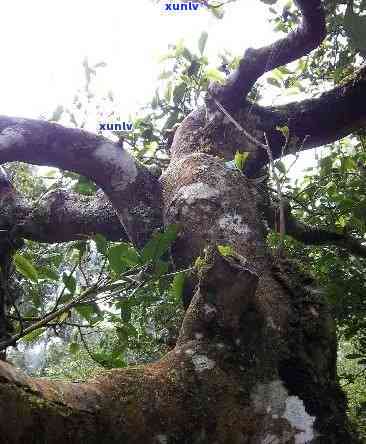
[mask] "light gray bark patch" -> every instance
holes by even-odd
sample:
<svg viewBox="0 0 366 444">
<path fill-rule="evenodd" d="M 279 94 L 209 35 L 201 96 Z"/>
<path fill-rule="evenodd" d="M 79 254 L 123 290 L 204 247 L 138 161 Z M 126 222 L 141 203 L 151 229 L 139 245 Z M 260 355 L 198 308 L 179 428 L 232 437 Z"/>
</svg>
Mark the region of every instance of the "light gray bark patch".
<svg viewBox="0 0 366 444">
<path fill-rule="evenodd" d="M 249 226 L 243 220 L 241 215 L 237 213 L 233 212 L 229 213 L 223 215 L 218 221 L 219 227 L 227 233 L 232 233 L 236 235 L 240 235 L 246 238 L 252 236 L 253 232 Z"/>
<path fill-rule="evenodd" d="M 299 397 L 295 396 L 291 396 L 286 399 L 286 409 L 283 418 L 287 419 L 291 426 L 299 431 L 295 436 L 295 444 L 304 444 L 309 443 L 315 438 L 313 426 L 316 418 L 310 415 L 306 412 L 305 407 L 303 401 Z"/>
<path fill-rule="evenodd" d="M 206 370 L 210 370 L 214 368 L 216 364 L 214 360 L 209 359 L 206 355 L 201 355 L 197 354 L 192 356 L 192 360 L 195 370 L 200 373 Z"/>
<path fill-rule="evenodd" d="M 189 205 L 193 204 L 195 201 L 204 199 L 205 200 L 209 200 L 213 197 L 219 196 L 219 191 L 216 189 L 202 182 L 198 182 L 187 186 L 183 186 L 179 191 L 183 200 Z"/>
<path fill-rule="evenodd" d="M 25 139 L 20 130 L 15 127 L 6 127 L 0 134 L 0 150 L 5 150 L 10 148 L 15 145 L 23 145 L 25 141 Z"/>
<path fill-rule="evenodd" d="M 310 443 L 315 437 L 314 427 L 315 417 L 309 415 L 306 411 L 303 401 L 298 396 L 288 396 L 288 393 L 281 380 L 276 380 L 266 384 L 259 384 L 251 396 L 252 401 L 256 412 L 271 415 L 272 419 L 286 419 L 294 431 L 295 444 L 303 444 Z"/>
<path fill-rule="evenodd" d="M 95 149 L 94 154 L 95 159 L 105 165 L 109 170 L 105 172 L 110 175 L 110 183 L 113 190 L 118 191 L 123 191 L 126 187 L 134 182 L 138 174 L 137 167 L 134 159 L 127 151 L 116 145 L 111 143 L 103 143 Z"/>
</svg>

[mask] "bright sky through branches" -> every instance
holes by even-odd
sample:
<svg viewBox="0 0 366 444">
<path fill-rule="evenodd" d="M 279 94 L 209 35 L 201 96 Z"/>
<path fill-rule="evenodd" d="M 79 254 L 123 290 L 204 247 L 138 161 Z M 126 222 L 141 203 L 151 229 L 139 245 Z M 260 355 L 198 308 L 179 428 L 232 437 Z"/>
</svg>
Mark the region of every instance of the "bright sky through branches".
<svg viewBox="0 0 366 444">
<path fill-rule="evenodd" d="M 235 55 L 241 55 L 246 48 L 262 46 L 278 38 L 268 21 L 268 8 L 258 0 L 244 0 L 228 5 L 224 19 L 216 20 L 210 13 L 203 11 L 187 16 L 180 14 L 161 14 L 162 8 L 149 0 L 106 0 L 102 2 L 93 2 L 66 0 L 62 2 L 41 0 L 17 0 L 2 3 L 0 34 L 2 43 L 0 81 L 0 113 L 5 115 L 34 118 L 51 115 L 58 105 L 69 105 L 76 91 L 84 84 L 83 60 L 87 56 L 91 65 L 103 61 L 107 63 L 107 68 L 98 70 L 97 85 L 99 93 L 105 95 L 111 89 L 122 109 L 117 110 L 123 120 L 129 114 L 134 115 L 140 107 L 152 98 L 162 66 L 158 62 L 159 58 L 168 51 L 168 43 L 175 43 L 181 38 L 189 48 L 197 53 L 197 42 L 202 31 L 208 31 L 207 53 L 210 63 L 215 64 L 217 54 L 227 49 Z M 274 96 L 269 87 L 265 103 L 269 104 Z"/>
<path fill-rule="evenodd" d="M 148 0 L 107 0 L 103 2 L 92 2 L 67 0 L 62 2 L 40 0 L 16 1 L 2 3 L 0 35 L 2 45 L 0 79 L 0 114 L 37 118 L 42 113 L 50 113 L 59 105 L 69 101 L 83 81 L 82 61 L 87 56 L 92 64 L 104 60 L 109 66 L 98 73 L 101 91 L 112 89 L 126 108 L 125 112 L 135 112 L 139 105 L 151 99 L 156 85 L 156 79 L 161 69 L 158 63 L 158 57 L 167 52 L 168 44 L 183 38 L 192 49 L 197 50 L 197 41 L 202 31 L 207 30 L 209 34 L 208 47 L 210 62 L 219 51 L 229 49 L 235 54 L 241 54 L 247 46 L 267 44 L 274 38 L 266 18 L 267 9 L 259 0 L 245 0 L 229 6 L 224 20 L 218 21 L 205 11 L 187 16 L 161 14 L 161 8 Z"/>
</svg>

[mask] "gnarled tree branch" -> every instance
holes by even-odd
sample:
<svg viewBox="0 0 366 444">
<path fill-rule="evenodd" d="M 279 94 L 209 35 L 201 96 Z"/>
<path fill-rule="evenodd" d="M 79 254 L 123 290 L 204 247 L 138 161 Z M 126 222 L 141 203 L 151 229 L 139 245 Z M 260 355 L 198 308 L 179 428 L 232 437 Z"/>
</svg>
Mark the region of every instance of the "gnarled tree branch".
<svg viewBox="0 0 366 444">
<path fill-rule="evenodd" d="M 287 200 L 285 203 L 285 229 L 287 234 L 306 245 L 322 245 L 335 246 L 345 250 L 354 255 L 362 257 L 366 257 L 366 245 L 363 245 L 362 241 L 346 233 L 339 233 L 320 228 L 310 226 L 298 220 L 292 215 L 290 206 Z M 272 207 L 268 209 L 266 214 L 267 220 L 271 228 L 276 228 L 276 209 Z"/>
<path fill-rule="evenodd" d="M 314 228 L 300 222 L 293 217 L 287 218 L 287 233 L 299 241 L 307 245 L 332 245 L 346 250 L 350 253 L 362 257 L 366 257 L 366 246 L 362 244 L 363 243 L 350 235 L 333 232 L 320 228 Z"/>
<path fill-rule="evenodd" d="M 240 62 L 238 69 L 229 77 L 225 85 L 213 84 L 210 88 L 210 93 L 226 108 L 230 111 L 236 111 L 253 86 L 257 79 L 266 72 L 295 60 L 309 53 L 320 45 L 326 34 L 325 15 L 321 0 L 294 0 L 302 13 L 302 21 L 298 28 L 288 34 L 285 38 L 281 39 L 270 45 L 257 49 L 248 49 Z M 215 109 L 215 105 L 208 100 L 208 104 Z"/>
<path fill-rule="evenodd" d="M 292 142 L 304 150 L 334 142 L 356 131 L 366 127 L 366 65 L 356 73 L 350 80 L 323 94 L 319 97 L 272 108 L 265 108 L 266 113 L 272 114 L 271 120 L 274 128 L 270 133 L 274 142 L 271 146 L 274 157 L 279 157 L 281 153 L 281 146 L 284 141 L 283 136 L 276 130 L 275 126 L 288 125 Z M 291 142 L 288 149 L 291 153 Z"/>
<path fill-rule="evenodd" d="M 84 196 L 61 189 L 51 191 L 46 194 L 37 202 L 29 202 L 14 190 L 6 192 L 6 186 L 0 183 L 0 200 L 2 196 L 3 203 L 0 207 L 0 230 L 15 230 L 19 237 L 39 242 L 54 243 L 83 239 L 90 237 L 98 233 L 102 234 L 106 239 L 113 241 L 128 239 L 126 234 L 113 208 L 105 194 L 100 190 L 92 197 Z"/>
<path fill-rule="evenodd" d="M 161 194 L 159 182 L 144 166 L 140 164 L 125 150 L 119 145 L 99 136 L 77 129 L 65 128 L 58 124 L 35 120 L 0 116 L 0 163 L 19 161 L 40 165 L 54 166 L 81 174 L 91 179 L 103 189 L 112 203 L 123 226 L 130 240 L 138 246 L 142 245 L 150 238 L 153 231 L 162 226 L 161 201 Z"/>
</svg>

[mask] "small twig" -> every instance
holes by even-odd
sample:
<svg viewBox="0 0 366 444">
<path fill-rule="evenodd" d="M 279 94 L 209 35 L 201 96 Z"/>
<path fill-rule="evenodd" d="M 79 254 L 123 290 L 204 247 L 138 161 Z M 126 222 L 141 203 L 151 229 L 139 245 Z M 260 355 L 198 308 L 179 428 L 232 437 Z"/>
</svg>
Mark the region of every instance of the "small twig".
<svg viewBox="0 0 366 444">
<path fill-rule="evenodd" d="M 60 294 L 57 298 L 56 302 L 52 310 L 51 309 L 51 313 L 55 311 L 57 308 L 66 290 L 66 286 L 65 284 Z M 79 262 L 75 264 L 70 273 L 68 277 L 71 277 L 75 271 L 79 264 Z"/>
<path fill-rule="evenodd" d="M 86 275 L 81 263 L 81 259 L 79 262 L 79 269 L 84 279 L 86 286 L 90 286 L 90 282 Z"/>
<path fill-rule="evenodd" d="M 234 125 L 240 132 L 242 132 L 245 137 L 255 145 L 260 148 L 266 150 L 266 145 L 261 142 L 258 140 L 244 129 L 231 115 L 224 107 L 213 95 L 208 92 L 208 95 L 212 98 L 216 105 L 219 109 Z"/>
<path fill-rule="evenodd" d="M 52 321 L 57 318 L 65 312 L 70 310 L 81 303 L 86 303 L 86 298 L 92 294 L 97 294 L 116 289 L 120 284 L 111 284 L 104 287 L 93 286 L 85 291 L 77 298 L 56 311 L 51 312 L 42 319 L 29 327 L 25 328 L 22 333 L 18 333 L 7 340 L 0 343 L 0 350 L 15 344 L 18 340 L 30 333 L 40 328 L 45 327 Z"/>
<path fill-rule="evenodd" d="M 13 300 L 12 305 L 16 314 L 16 317 L 20 325 L 20 333 L 22 334 L 24 330 L 24 326 L 23 319 L 21 315 L 17 306 Z"/>
<path fill-rule="evenodd" d="M 280 203 L 280 218 L 279 230 L 281 238 L 281 244 L 285 235 L 286 230 L 285 223 L 285 217 L 284 198 L 282 190 L 281 182 L 275 170 L 274 161 L 271 149 L 268 140 L 266 133 L 264 135 L 266 142 L 265 149 L 268 155 L 272 172 L 275 180 L 277 189 L 277 193 L 279 197 Z"/>
<path fill-rule="evenodd" d="M 161 276 L 161 278 L 169 277 L 177 275 L 181 273 L 184 273 L 189 272 L 195 270 L 195 267 L 191 267 L 186 269 L 185 269 L 170 273 L 166 274 Z"/>
<path fill-rule="evenodd" d="M 80 327 L 78 327 L 79 334 L 83 345 L 88 354 L 92 359 L 94 361 L 100 365 L 104 367 L 105 364 L 98 359 L 95 355 L 90 349 L 89 346 L 86 341 Z"/>
<path fill-rule="evenodd" d="M 97 279 L 96 284 L 100 284 L 102 276 L 104 272 L 106 266 L 107 260 L 106 258 L 105 258 L 102 265 L 99 275 Z"/>
</svg>

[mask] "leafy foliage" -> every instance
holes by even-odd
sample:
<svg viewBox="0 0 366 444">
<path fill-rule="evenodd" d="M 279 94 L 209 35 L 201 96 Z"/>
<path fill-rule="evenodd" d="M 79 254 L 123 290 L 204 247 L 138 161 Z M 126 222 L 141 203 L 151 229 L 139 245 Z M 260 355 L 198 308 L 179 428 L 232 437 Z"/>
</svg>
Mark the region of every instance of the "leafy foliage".
<svg viewBox="0 0 366 444">
<path fill-rule="evenodd" d="M 146 362 L 157 357 L 173 343 L 181 317 L 180 301 L 184 286 L 185 272 L 172 270 L 169 258 L 169 249 L 177 235 L 178 227 L 169 227 L 165 232 L 156 234 L 141 252 L 124 242 L 111 243 L 98 234 L 93 239 L 61 245 L 40 245 L 27 241 L 26 248 L 14 259 L 17 272 L 15 279 L 19 289 L 17 300 L 24 326 L 12 310 L 15 333 L 48 313 L 80 298 L 86 290 L 96 286 L 98 290 L 86 296 L 47 325 L 31 332 L 22 339 L 24 347 L 35 347 L 44 341 L 48 344 L 47 361 L 41 374 L 74 379 L 83 378 L 103 367 L 122 367 L 129 363 Z M 297 217 L 308 224 L 340 233 L 347 233 L 362 241 L 366 233 L 366 135 L 361 133 L 326 148 L 318 159 L 318 164 L 308 171 L 302 181 L 291 181 L 292 170 L 286 161 L 277 161 L 274 165 L 284 196 L 289 199 Z M 366 261 L 339 248 L 304 246 L 287 236 L 282 240 L 272 233 L 271 242 L 279 242 L 298 263 L 317 280 L 324 289 L 336 315 L 341 343 L 339 366 L 341 379 L 350 400 L 350 415 L 366 436 L 364 418 L 365 414 L 366 316 L 365 283 Z M 157 163 L 164 167 L 169 160 L 168 148 L 177 126 L 187 114 L 201 103 L 210 81 L 221 81 L 238 66 L 239 58 L 227 52 L 221 55 L 222 67 L 211 66 L 205 54 L 209 36 L 203 31 L 197 42 L 196 52 L 188 49 L 182 41 L 169 45 L 167 54 L 161 58 L 162 68 L 158 86 L 151 100 L 134 119 L 134 133 L 115 132 L 114 137 L 131 146 L 137 158 L 147 164 Z M 324 89 L 343 82 L 358 69 L 365 59 L 366 0 L 343 1 L 326 0 L 328 35 L 323 44 L 309 55 L 289 65 L 273 70 L 250 96 L 258 101 L 267 88 L 278 91 L 279 96 L 294 96 L 305 93 L 318 94 Z M 86 127 L 92 110 L 118 121 L 116 110 L 118 105 L 112 91 L 105 97 L 98 97 L 93 91 L 93 81 L 105 64 L 90 65 L 87 59 L 83 63 L 85 86 L 76 93 L 71 104 L 58 105 L 50 119 L 82 128 Z M 10 166 L 13 182 L 19 191 L 35 200 L 48 191 L 62 187 L 86 196 L 95 194 L 96 186 L 85 178 L 74 173 L 64 173 L 51 169 L 41 177 L 37 169 L 19 163 Z M 267 5 L 273 27 L 279 34 L 288 32 L 298 26 L 300 18 L 293 1 L 261 0 Z M 236 168 L 243 169 L 247 153 L 238 153 L 233 161 Z M 217 17 L 222 17 L 221 2 L 206 2 Z M 286 139 L 290 136 L 288 126 L 280 128 Z M 225 255 L 230 253 L 225 245 L 220 252 Z"/>
</svg>

